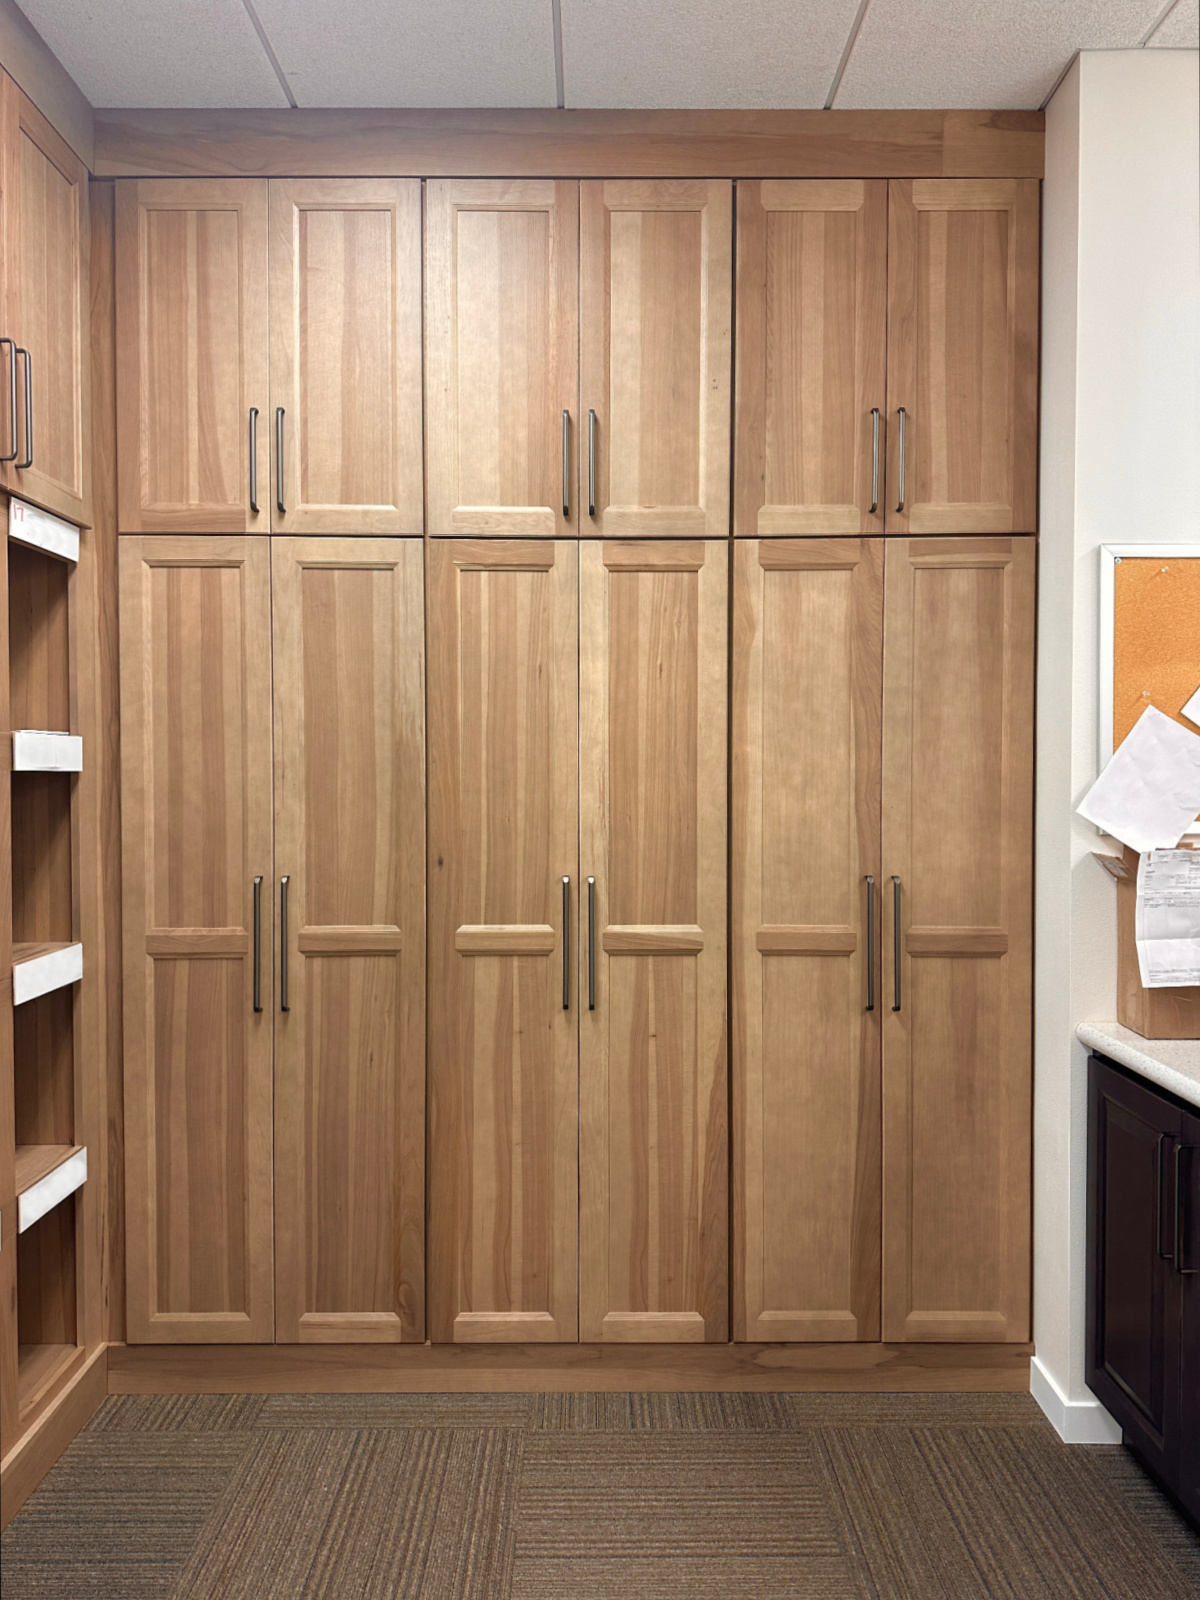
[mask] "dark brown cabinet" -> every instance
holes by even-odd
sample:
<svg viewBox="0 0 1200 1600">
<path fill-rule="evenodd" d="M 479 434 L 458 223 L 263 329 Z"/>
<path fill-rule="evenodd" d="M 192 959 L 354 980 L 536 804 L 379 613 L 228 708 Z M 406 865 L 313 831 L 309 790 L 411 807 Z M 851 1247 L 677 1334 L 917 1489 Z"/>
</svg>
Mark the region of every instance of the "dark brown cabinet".
<svg viewBox="0 0 1200 1600">
<path fill-rule="evenodd" d="M 1087 1382 L 1121 1426 L 1125 1444 L 1192 1515 L 1200 1520 L 1200 1116 L 1167 1093 L 1156 1089 L 1095 1054 L 1089 1061 L 1088 1269 Z"/>
</svg>

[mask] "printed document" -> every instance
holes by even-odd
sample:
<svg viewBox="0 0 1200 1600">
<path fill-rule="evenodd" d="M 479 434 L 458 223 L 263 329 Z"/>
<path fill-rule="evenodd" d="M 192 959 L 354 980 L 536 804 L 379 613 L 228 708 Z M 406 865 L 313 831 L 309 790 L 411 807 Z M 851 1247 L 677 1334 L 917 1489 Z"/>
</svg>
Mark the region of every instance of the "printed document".
<svg viewBox="0 0 1200 1600">
<path fill-rule="evenodd" d="M 1200 985 L 1200 850 L 1156 849 L 1142 855 L 1139 860 L 1135 922 L 1135 936 L 1142 985 L 1148 989 Z"/>
</svg>

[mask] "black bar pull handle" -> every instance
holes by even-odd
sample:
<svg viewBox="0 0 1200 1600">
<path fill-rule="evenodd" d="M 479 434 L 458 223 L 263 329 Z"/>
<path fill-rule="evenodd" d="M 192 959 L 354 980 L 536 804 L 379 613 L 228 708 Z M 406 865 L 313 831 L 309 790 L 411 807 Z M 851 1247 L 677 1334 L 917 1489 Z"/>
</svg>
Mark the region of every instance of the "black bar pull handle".
<svg viewBox="0 0 1200 1600">
<path fill-rule="evenodd" d="M 256 1014 L 262 1012 L 261 979 L 262 931 L 261 920 L 261 896 L 263 877 L 259 875 L 253 879 L 253 1009 Z"/>
<path fill-rule="evenodd" d="M 258 407 L 250 407 L 249 412 L 249 508 L 252 514 L 258 514 L 259 508 L 257 501 L 257 421 L 259 413 Z"/>
<path fill-rule="evenodd" d="M 901 982 L 901 878 L 893 874 L 892 878 L 893 892 L 893 996 L 892 1012 L 900 1012 L 902 1003 Z"/>
<path fill-rule="evenodd" d="M 0 337 L 0 348 L 7 346 L 9 351 L 9 369 L 10 443 L 9 450 L 0 457 L 0 463 L 7 463 L 15 461 L 19 450 L 18 425 L 18 397 L 16 345 L 10 337 Z"/>
<path fill-rule="evenodd" d="M 570 1000 L 570 877 L 564 875 L 562 879 L 562 1009 L 569 1010 Z"/>
<path fill-rule="evenodd" d="M 595 878 L 590 876 L 587 881 L 588 885 L 588 1009 L 595 1010 L 596 987 L 595 982 L 596 971 L 595 960 Z"/>
<path fill-rule="evenodd" d="M 1175 1147 L 1174 1178 L 1175 1224 L 1175 1269 L 1182 1275 L 1194 1275 L 1200 1272 L 1200 1266 L 1185 1266 L 1188 1255 L 1188 1245 L 1186 1221 L 1191 1206 L 1186 1203 L 1182 1178 L 1184 1153 L 1194 1154 L 1200 1147 L 1180 1143 Z"/>
<path fill-rule="evenodd" d="M 16 463 L 17 468 L 23 470 L 32 467 L 34 457 L 33 434 L 33 406 L 32 361 L 29 351 L 18 346 L 15 351 L 16 356 L 23 356 L 25 361 L 24 378 L 25 430 L 26 451 L 25 459 Z"/>
<path fill-rule="evenodd" d="M 289 945 L 288 922 L 289 875 L 282 875 L 280 882 L 280 1011 L 290 1012 L 288 960 Z"/>
<path fill-rule="evenodd" d="M 1163 1250 L 1164 1193 L 1166 1162 L 1166 1147 L 1171 1141 L 1171 1135 L 1164 1132 L 1159 1135 L 1157 1146 L 1156 1167 L 1156 1247 L 1159 1258 L 1174 1262 L 1173 1250 Z"/>
<path fill-rule="evenodd" d="M 286 511 L 284 500 L 284 431 L 285 407 L 276 407 L 276 472 L 277 510 L 282 516 Z"/>
<path fill-rule="evenodd" d="M 873 1011 L 876 1005 L 875 988 L 875 942 L 874 875 L 866 875 L 866 950 L 867 994 L 866 1011 Z"/>
</svg>

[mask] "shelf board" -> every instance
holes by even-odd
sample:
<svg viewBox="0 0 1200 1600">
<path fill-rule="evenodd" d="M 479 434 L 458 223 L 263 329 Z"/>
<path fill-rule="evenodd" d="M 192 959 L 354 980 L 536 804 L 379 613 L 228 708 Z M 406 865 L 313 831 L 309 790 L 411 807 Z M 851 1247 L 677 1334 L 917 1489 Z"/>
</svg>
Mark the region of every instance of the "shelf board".
<svg viewBox="0 0 1200 1600">
<path fill-rule="evenodd" d="M 13 942 L 13 1004 L 22 1004 L 54 990 L 80 981 L 83 969 L 83 944 L 76 942 Z"/>
<path fill-rule="evenodd" d="M 17 1145 L 15 1153 L 16 1184 L 18 1201 L 18 1232 L 23 1232 L 79 1188 L 87 1180 L 87 1151 L 85 1146 L 67 1145 Z"/>
<path fill-rule="evenodd" d="M 78 527 L 23 501 L 14 498 L 9 501 L 9 539 L 42 551 L 52 556 L 74 563 L 78 561 L 80 536 Z"/>
<path fill-rule="evenodd" d="M 53 1386 L 65 1376 L 68 1370 L 83 1354 L 79 1346 L 72 1344 L 21 1344 L 18 1348 L 18 1413 L 21 1418 L 37 1407 Z"/>
<path fill-rule="evenodd" d="M 82 737 L 64 732 L 40 730 L 15 730 L 12 735 L 13 745 L 13 757 L 12 768 L 14 772 L 59 772 L 70 773 L 82 771 Z"/>
</svg>

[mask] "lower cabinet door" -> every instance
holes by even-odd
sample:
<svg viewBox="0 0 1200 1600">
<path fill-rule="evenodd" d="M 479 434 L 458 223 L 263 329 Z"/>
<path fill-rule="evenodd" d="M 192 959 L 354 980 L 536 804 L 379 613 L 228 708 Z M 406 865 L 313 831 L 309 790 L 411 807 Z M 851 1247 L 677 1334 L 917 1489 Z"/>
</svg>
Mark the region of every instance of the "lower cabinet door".
<svg viewBox="0 0 1200 1600">
<path fill-rule="evenodd" d="M 578 993 L 570 922 L 578 905 L 578 547 L 575 542 L 435 539 L 428 544 L 430 834 L 429 843 L 430 1332 L 435 1342 L 572 1341 L 577 1337 L 578 1139 Z"/>
<path fill-rule="evenodd" d="M 1178 1268 L 1182 1278 L 1180 1386 L 1182 1413 L 1180 1430 L 1181 1454 L 1177 1496 L 1193 1518 L 1200 1524 L 1200 1114 L 1185 1113 L 1183 1117 L 1182 1136 L 1184 1150 L 1179 1159 L 1180 1166 L 1177 1190 L 1181 1207 Z"/>
<path fill-rule="evenodd" d="M 885 1001 L 878 973 L 880 721 L 883 590 L 883 540 L 805 538 L 738 542 L 735 548 L 732 775 L 733 1076 L 735 1189 L 734 1338 L 747 1340 L 848 1341 L 880 1338 L 880 1019 Z"/>
<path fill-rule="evenodd" d="M 127 1321 L 129 1342 L 271 1342 L 274 1333 L 272 1219 L 272 939 L 269 909 L 272 866 L 271 619 L 268 542 L 264 537 L 121 538 L 120 586 L 127 1274 Z M 255 905 L 261 905 L 261 942 L 256 936 Z"/>
<path fill-rule="evenodd" d="M 580 546 L 580 797 L 582 968 L 580 976 L 580 1336 L 584 1341 L 723 1341 L 728 1329 L 726 966 L 726 656 L 729 556 L 724 541 L 593 541 Z"/>
<path fill-rule="evenodd" d="M 275 879 L 269 891 L 279 953 L 275 1016 L 276 1331 L 279 1341 L 395 1341 L 424 1339 L 424 719 L 422 546 L 412 538 L 275 538 L 271 540 L 275 747 Z"/>
<path fill-rule="evenodd" d="M 1166 1482 L 1176 1482 L 1179 1452 L 1181 1290 L 1185 1280 L 1175 1268 L 1181 1218 L 1177 1214 L 1174 1173 L 1181 1132 L 1181 1113 L 1175 1104 L 1092 1056 L 1089 1066 L 1088 1236 L 1088 1315 L 1086 1371 L 1087 1384 L 1120 1424 L 1126 1443 Z"/>
</svg>

